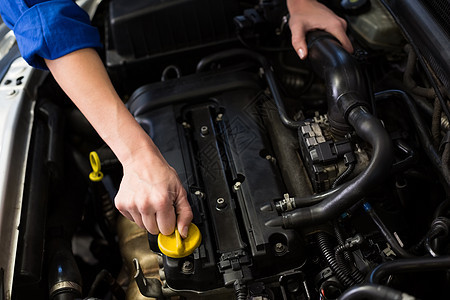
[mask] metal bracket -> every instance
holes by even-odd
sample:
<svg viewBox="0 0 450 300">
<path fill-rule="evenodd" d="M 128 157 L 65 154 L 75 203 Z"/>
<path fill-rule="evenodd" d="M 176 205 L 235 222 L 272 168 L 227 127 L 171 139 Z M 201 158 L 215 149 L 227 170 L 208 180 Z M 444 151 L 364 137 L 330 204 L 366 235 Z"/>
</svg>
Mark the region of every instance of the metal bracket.
<svg viewBox="0 0 450 300">
<path fill-rule="evenodd" d="M 146 297 L 155 298 L 159 300 L 163 300 L 164 298 L 162 291 L 162 285 L 160 281 L 156 278 L 146 278 L 143 273 L 141 267 L 137 258 L 133 258 L 133 262 L 136 272 L 134 278 L 140 291 L 142 295 Z"/>
</svg>

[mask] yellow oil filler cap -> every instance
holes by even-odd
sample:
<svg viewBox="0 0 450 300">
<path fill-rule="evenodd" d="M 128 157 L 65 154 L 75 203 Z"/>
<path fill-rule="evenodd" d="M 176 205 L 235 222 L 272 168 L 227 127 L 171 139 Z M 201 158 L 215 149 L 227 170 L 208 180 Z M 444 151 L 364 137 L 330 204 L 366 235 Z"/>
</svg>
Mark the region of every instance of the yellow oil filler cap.
<svg viewBox="0 0 450 300">
<path fill-rule="evenodd" d="M 98 182 L 102 180 L 103 178 L 103 174 L 101 171 L 101 165 L 100 160 L 98 155 L 95 151 L 91 151 L 89 155 L 90 163 L 93 170 L 89 175 L 89 179 L 94 182 Z"/>
<path fill-rule="evenodd" d="M 188 229 L 188 235 L 184 240 L 181 236 L 177 228 L 171 235 L 165 236 L 160 233 L 158 236 L 158 246 L 162 253 L 169 257 L 174 258 L 180 258 L 185 257 L 193 253 L 196 248 L 200 245 L 201 241 L 201 234 L 199 229 L 195 224 L 191 223 Z"/>
</svg>

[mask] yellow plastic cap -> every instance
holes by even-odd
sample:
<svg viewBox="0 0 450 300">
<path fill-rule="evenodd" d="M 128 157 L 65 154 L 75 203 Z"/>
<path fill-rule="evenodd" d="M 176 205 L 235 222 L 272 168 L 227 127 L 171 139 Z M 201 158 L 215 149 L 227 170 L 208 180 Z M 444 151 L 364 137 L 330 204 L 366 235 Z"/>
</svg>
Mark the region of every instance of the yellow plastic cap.
<svg viewBox="0 0 450 300">
<path fill-rule="evenodd" d="M 170 235 L 166 236 L 160 233 L 158 236 L 158 246 L 162 253 L 169 257 L 174 258 L 180 258 L 185 257 L 193 253 L 196 248 L 200 245 L 202 237 L 199 229 L 195 224 L 191 223 L 188 229 L 188 235 L 184 240 L 181 236 L 177 229 L 175 229 L 175 232 Z"/>
<path fill-rule="evenodd" d="M 90 161 L 91 166 L 93 170 L 94 171 L 89 174 L 89 179 L 94 182 L 97 182 L 102 180 L 103 178 L 103 174 L 101 171 L 101 165 L 100 160 L 98 155 L 95 151 L 91 151 L 89 155 Z"/>
</svg>

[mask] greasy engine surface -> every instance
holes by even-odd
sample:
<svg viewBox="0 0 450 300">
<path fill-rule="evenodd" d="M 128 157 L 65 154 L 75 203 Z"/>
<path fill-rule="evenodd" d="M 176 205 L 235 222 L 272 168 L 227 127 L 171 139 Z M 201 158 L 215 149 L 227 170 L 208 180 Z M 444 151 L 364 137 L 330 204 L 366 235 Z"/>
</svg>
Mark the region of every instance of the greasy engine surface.
<svg viewBox="0 0 450 300">
<path fill-rule="evenodd" d="M 168 286 L 176 290 L 190 290 L 205 291 L 231 285 L 236 281 L 258 280 L 301 266 L 304 261 L 303 251 L 299 234 L 294 230 L 268 227 L 263 224 L 277 214 L 276 210 L 261 208 L 271 201 L 282 198 L 286 188 L 281 178 L 270 140 L 263 119 L 263 102 L 268 101 L 260 85 L 260 79 L 251 73 L 239 71 L 222 71 L 201 73 L 168 82 L 148 85 L 140 88 L 131 97 L 129 105 L 136 118 L 152 138 L 165 158 L 177 171 L 187 191 L 194 214 L 194 223 L 200 228 L 203 238 L 201 246 L 191 255 L 182 259 L 174 259 L 164 256 L 164 269 Z M 153 251 L 160 251 L 152 235 L 149 240 Z M 177 104 L 179 98 L 183 103 Z"/>
</svg>

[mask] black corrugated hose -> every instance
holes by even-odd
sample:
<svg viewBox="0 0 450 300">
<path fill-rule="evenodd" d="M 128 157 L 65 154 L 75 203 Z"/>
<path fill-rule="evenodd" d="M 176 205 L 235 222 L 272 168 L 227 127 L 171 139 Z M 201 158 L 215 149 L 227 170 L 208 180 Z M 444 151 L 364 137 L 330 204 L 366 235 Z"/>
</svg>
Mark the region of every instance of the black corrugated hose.
<svg viewBox="0 0 450 300">
<path fill-rule="evenodd" d="M 335 235 L 339 245 L 335 250 L 335 256 L 338 263 L 344 265 L 348 265 L 348 268 L 345 269 L 349 271 L 348 275 L 355 280 L 356 283 L 362 283 L 364 280 L 364 276 L 359 269 L 351 265 L 354 261 L 352 257 L 348 251 L 349 250 L 345 245 L 345 240 L 337 222 L 335 222 L 334 227 Z"/>
<path fill-rule="evenodd" d="M 316 236 L 318 245 L 323 257 L 333 272 L 341 283 L 346 287 L 351 286 L 357 283 L 347 274 L 351 272 L 345 269 L 345 265 L 338 263 L 335 257 L 335 254 L 332 247 L 329 236 L 323 232 L 319 232 Z"/>
</svg>

